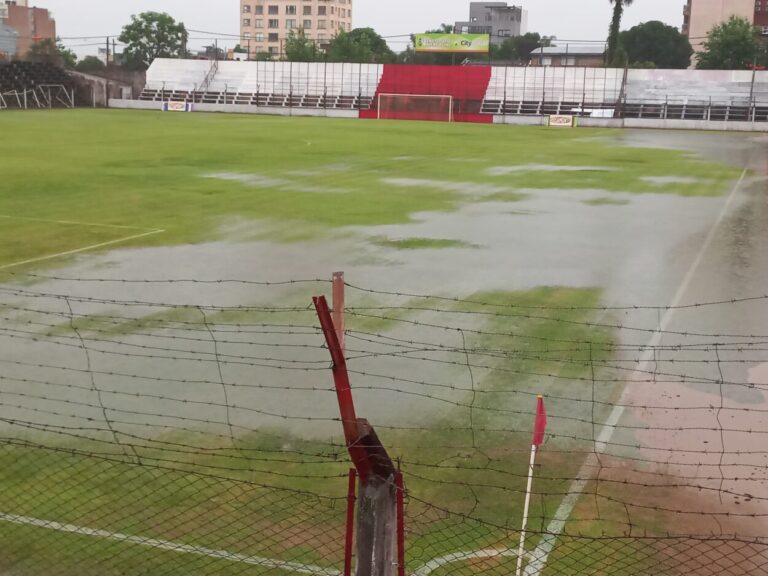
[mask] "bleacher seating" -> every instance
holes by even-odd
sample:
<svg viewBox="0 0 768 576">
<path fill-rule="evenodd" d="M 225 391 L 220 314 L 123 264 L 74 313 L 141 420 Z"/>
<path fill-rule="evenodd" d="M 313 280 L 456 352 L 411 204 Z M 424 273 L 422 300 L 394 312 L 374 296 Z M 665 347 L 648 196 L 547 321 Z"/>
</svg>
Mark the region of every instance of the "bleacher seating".
<svg viewBox="0 0 768 576">
<path fill-rule="evenodd" d="M 0 104 L 12 108 L 24 107 L 25 103 L 29 107 L 43 107 L 68 106 L 72 104 L 67 93 L 72 90 L 73 83 L 65 71 L 61 68 L 52 64 L 31 62 L 12 61 L 7 63 L 0 63 Z M 62 86 L 64 90 L 50 88 Z"/>
<path fill-rule="evenodd" d="M 138 99 L 152 101 L 165 101 L 170 100 L 200 103 L 282 107 L 365 109 L 370 106 L 382 73 L 382 65 L 370 64 L 268 62 L 247 62 L 227 61 L 217 62 L 215 74 L 211 74 L 212 61 L 156 59 L 148 70 L 146 86 Z M 205 78 L 210 77 L 210 82 L 205 87 Z"/>
<path fill-rule="evenodd" d="M 494 67 L 488 91 L 483 102 L 482 111 L 489 114 L 536 115 L 572 114 L 587 110 L 615 108 L 620 98 L 624 75 L 624 71 L 620 69 L 560 67 L 532 67 L 512 68 Z"/>
<path fill-rule="evenodd" d="M 147 73 L 147 84 L 139 99 L 149 101 L 169 101 L 273 107 L 324 108 L 361 111 L 362 117 L 376 117 L 376 96 L 381 93 L 451 95 L 454 103 L 454 118 L 461 120 L 464 113 L 469 121 L 487 121 L 494 115 L 544 115 L 567 114 L 582 116 L 768 122 L 768 71 L 635 70 L 573 67 L 404 66 L 394 65 L 289 62 L 252 62 L 156 59 Z"/>
<path fill-rule="evenodd" d="M 688 119 L 727 121 L 752 121 L 763 121 L 768 107 L 768 78 L 764 72 L 705 70 L 630 70 L 627 76 L 622 113 L 623 117 L 640 118 Z"/>
</svg>

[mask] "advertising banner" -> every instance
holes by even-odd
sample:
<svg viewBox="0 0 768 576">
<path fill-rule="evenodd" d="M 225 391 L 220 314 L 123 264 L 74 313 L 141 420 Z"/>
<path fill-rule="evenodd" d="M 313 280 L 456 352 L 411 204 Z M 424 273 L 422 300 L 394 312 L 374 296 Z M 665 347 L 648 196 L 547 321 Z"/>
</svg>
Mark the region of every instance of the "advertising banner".
<svg viewBox="0 0 768 576">
<path fill-rule="evenodd" d="M 463 53 L 488 53 L 490 48 L 490 37 L 486 34 L 444 34 L 434 33 L 432 34 L 417 34 L 415 37 L 415 48 L 416 52 Z"/>
<path fill-rule="evenodd" d="M 548 125 L 552 127 L 575 127 L 575 117 L 570 115 L 553 115 L 548 118 Z"/>
<path fill-rule="evenodd" d="M 163 103 L 163 111 L 170 112 L 192 112 L 193 108 L 193 104 L 181 101 L 169 101 Z"/>
</svg>

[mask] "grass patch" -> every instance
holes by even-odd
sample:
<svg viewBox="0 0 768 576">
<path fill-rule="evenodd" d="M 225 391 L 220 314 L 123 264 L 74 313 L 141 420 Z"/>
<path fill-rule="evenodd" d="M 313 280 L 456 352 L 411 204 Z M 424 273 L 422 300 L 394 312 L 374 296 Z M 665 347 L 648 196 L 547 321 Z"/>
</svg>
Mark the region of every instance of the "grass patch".
<svg viewBox="0 0 768 576">
<path fill-rule="evenodd" d="M 449 239 L 421 238 L 417 237 L 398 239 L 393 239 L 380 237 L 370 240 L 374 245 L 401 250 L 432 249 L 459 248 L 477 248 L 476 245 L 461 240 Z"/>
<path fill-rule="evenodd" d="M 732 167 L 690 158 L 685 152 L 621 147 L 612 142 L 584 140 L 584 136 L 607 134 L 602 130 L 552 131 L 542 128 L 406 122 L 365 122 L 345 120 L 211 114 L 172 115 L 146 111 L 84 110 L 57 110 L 32 113 L 4 112 L 0 120 L 0 133 L 14 135 L 0 142 L 0 155 L 4 160 L 0 191 L 0 215 L 62 221 L 67 220 L 132 227 L 144 230 L 164 229 L 166 233 L 130 241 L 127 246 L 173 245 L 221 238 L 226 221 L 268 222 L 266 237 L 281 241 L 307 240 L 341 227 L 406 223 L 418 212 L 455 210 L 467 202 L 519 200 L 517 188 L 554 188 L 708 195 L 722 194 L 739 173 Z M 12 220 L 0 229 L 0 265 L 61 252 L 117 238 L 123 231 L 85 226 L 54 225 L 28 220 Z M 598 165 L 616 169 L 609 172 L 524 172 L 492 177 L 490 168 L 510 165 L 510 157 L 529 163 L 550 164 L 553 157 L 569 165 Z M 403 187 L 387 185 L 384 180 L 394 178 L 468 184 L 468 190 L 425 186 Z M 644 176 L 695 175 L 701 182 L 660 187 L 642 180 Z M 446 162 L 469 140 L 473 162 Z M 474 194 L 472 188 L 508 186 L 501 196 Z M 235 179 L 210 178 L 212 174 L 238 175 Z M 413 157 L 411 162 L 394 162 L 396 157 Z M 162 131 L 162 139 L 147 136 Z"/>
<path fill-rule="evenodd" d="M 519 202 L 526 199 L 531 195 L 523 193 L 511 191 L 506 191 L 504 192 L 498 192 L 487 195 L 483 199 L 487 201 L 498 202 Z"/>
<path fill-rule="evenodd" d="M 630 200 L 605 197 L 596 198 L 583 201 L 583 204 L 594 206 L 602 206 L 611 205 L 615 206 L 628 205 Z"/>
</svg>

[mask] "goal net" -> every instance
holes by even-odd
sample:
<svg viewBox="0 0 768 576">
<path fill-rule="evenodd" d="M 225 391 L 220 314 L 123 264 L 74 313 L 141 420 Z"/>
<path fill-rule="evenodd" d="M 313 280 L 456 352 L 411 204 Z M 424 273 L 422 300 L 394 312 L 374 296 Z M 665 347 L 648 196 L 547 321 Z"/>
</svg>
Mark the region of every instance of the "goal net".
<svg viewBox="0 0 768 576">
<path fill-rule="evenodd" d="M 448 95 L 418 95 L 396 94 L 380 94 L 378 98 L 378 119 L 427 120 L 453 122 L 453 97 Z"/>
</svg>

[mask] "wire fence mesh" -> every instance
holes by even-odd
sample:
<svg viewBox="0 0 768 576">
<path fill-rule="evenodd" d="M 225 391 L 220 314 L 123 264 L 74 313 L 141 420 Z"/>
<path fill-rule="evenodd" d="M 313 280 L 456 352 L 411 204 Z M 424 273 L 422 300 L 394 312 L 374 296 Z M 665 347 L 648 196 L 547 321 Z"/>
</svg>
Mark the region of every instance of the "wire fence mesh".
<svg viewBox="0 0 768 576">
<path fill-rule="evenodd" d="M 359 414 L 373 422 L 390 455 L 399 459 L 406 483 L 407 573 L 420 576 L 515 571 L 536 395 L 546 395 L 550 426 L 536 466 L 524 567 L 525 575 L 768 574 L 766 463 L 768 334 L 743 334 L 744 318 L 765 317 L 768 296 L 670 306 L 601 306 L 599 291 L 550 287 L 527 292 L 474 294 L 465 298 L 401 293 L 346 285 L 346 354 Z M 0 292 L 0 573 L 17 575 L 132 574 L 342 574 L 348 461 L 324 337 L 310 305 L 312 294 L 332 292 L 324 280 L 274 282 L 73 278 L 10 273 Z"/>
</svg>

